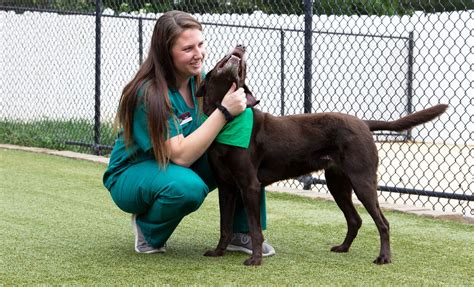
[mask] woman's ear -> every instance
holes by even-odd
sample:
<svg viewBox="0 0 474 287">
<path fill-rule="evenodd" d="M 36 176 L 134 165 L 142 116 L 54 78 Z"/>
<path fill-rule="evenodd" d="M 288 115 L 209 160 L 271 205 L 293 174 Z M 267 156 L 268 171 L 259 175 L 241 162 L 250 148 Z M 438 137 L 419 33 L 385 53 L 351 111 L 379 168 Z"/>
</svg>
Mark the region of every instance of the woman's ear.
<svg viewBox="0 0 474 287">
<path fill-rule="evenodd" d="M 247 103 L 247 107 L 253 107 L 259 103 L 260 101 L 255 98 L 252 93 L 247 86 L 247 85 L 244 84 L 243 88 L 246 96 Z"/>
</svg>

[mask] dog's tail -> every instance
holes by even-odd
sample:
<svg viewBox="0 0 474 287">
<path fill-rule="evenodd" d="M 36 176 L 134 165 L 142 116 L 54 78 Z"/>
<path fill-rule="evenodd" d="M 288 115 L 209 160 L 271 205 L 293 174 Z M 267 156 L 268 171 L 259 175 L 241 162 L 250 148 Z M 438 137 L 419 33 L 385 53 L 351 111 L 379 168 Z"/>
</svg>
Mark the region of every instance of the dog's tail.
<svg viewBox="0 0 474 287">
<path fill-rule="evenodd" d="M 366 120 L 364 121 L 368 126 L 371 132 L 372 131 L 386 130 L 391 131 L 401 131 L 409 129 L 420 124 L 422 124 L 432 120 L 444 113 L 448 107 L 448 105 L 442 104 L 438 104 L 438 105 L 422 110 L 406 116 L 394 121 L 386 121 Z"/>
</svg>

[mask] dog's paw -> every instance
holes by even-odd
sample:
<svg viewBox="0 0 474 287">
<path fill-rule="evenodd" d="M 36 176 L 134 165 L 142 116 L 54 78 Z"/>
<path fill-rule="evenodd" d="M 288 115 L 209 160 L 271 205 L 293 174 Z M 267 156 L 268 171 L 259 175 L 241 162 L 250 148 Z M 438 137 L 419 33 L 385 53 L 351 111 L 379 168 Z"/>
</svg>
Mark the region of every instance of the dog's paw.
<svg viewBox="0 0 474 287">
<path fill-rule="evenodd" d="M 348 246 L 344 245 L 339 245 L 337 246 L 333 246 L 331 249 L 332 252 L 343 253 L 348 252 L 349 248 Z"/>
<path fill-rule="evenodd" d="M 261 258 L 253 257 L 253 256 L 248 259 L 244 261 L 244 265 L 249 266 L 258 266 L 262 264 L 262 258 L 260 257 Z"/>
<path fill-rule="evenodd" d="M 379 265 L 391 263 L 391 259 L 390 256 L 386 255 L 381 255 L 379 256 L 372 262 Z"/>
<path fill-rule="evenodd" d="M 209 250 L 204 253 L 204 256 L 213 257 L 223 256 L 224 254 L 224 252 L 219 250 Z"/>
</svg>

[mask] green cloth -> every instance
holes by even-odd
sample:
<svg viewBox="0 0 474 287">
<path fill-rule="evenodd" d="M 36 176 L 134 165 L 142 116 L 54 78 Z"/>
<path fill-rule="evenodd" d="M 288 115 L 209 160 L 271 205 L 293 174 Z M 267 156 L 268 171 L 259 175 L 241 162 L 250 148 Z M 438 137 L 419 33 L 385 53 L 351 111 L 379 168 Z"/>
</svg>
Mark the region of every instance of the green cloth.
<svg viewBox="0 0 474 287">
<path fill-rule="evenodd" d="M 249 145 L 253 127 L 253 111 L 251 108 L 247 108 L 246 110 L 236 117 L 231 122 L 227 123 L 217 136 L 215 140 L 220 143 L 228 145 L 235 146 L 243 148 L 248 148 Z M 206 115 L 202 116 L 207 119 Z"/>
</svg>

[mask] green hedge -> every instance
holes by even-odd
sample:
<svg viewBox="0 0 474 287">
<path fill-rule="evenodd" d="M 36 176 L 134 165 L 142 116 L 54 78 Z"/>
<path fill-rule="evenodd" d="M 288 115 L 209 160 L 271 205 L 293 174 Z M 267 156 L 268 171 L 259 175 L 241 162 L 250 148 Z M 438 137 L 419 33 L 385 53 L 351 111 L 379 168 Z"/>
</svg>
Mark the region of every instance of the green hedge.
<svg viewBox="0 0 474 287">
<path fill-rule="evenodd" d="M 69 150 L 88 153 L 95 153 L 92 147 L 88 147 L 65 144 L 70 141 L 88 143 L 93 143 L 94 139 L 94 125 L 92 122 L 83 120 L 57 121 L 48 119 L 29 122 L 0 120 L 0 143 L 46 148 L 60 150 Z M 102 124 L 100 129 L 101 133 L 101 144 L 112 146 L 115 139 L 112 124 Z"/>
</svg>

